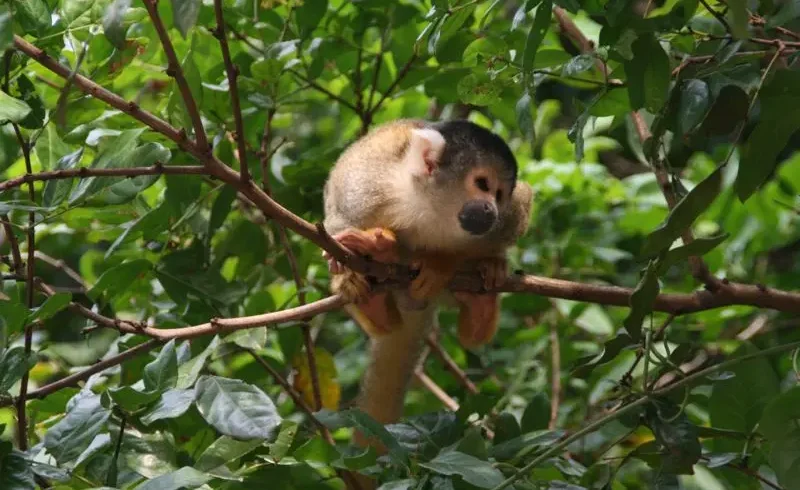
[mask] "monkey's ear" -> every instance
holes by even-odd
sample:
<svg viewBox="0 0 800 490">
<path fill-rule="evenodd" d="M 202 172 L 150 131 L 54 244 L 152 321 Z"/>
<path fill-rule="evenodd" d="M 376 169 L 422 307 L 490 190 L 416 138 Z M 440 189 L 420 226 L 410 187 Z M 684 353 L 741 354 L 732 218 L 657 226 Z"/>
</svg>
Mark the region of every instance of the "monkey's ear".
<svg viewBox="0 0 800 490">
<path fill-rule="evenodd" d="M 416 175 L 430 175 L 438 165 L 445 145 L 445 140 L 441 133 L 433 129 L 426 128 L 424 129 L 411 129 L 411 139 L 408 152 L 406 158 L 411 167 L 411 172 Z"/>
</svg>

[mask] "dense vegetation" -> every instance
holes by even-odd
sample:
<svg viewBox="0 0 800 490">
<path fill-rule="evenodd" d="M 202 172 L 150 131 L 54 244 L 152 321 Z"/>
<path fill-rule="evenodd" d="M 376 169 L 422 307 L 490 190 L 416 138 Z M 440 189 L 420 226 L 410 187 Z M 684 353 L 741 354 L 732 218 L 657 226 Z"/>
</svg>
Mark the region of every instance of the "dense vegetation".
<svg viewBox="0 0 800 490">
<path fill-rule="evenodd" d="M 0 4 L 0 51 L 4 51 L 0 100 L 0 273 L 0 488 L 280 489 L 345 488 L 356 472 L 377 476 L 387 489 L 613 488 L 792 489 L 800 486 L 800 217 L 800 4 L 794 0 L 625 0 L 555 1 L 405 0 L 401 2 L 321 0 L 13 0 Z M 328 272 L 319 247 L 336 251 L 314 225 L 322 219 L 321 190 L 328 170 L 344 147 L 375 124 L 401 117 L 468 118 L 498 132 L 511 144 L 520 164 L 520 176 L 537 190 L 529 230 L 509 255 L 511 268 L 523 271 L 506 288 L 500 329 L 492 344 L 470 352 L 454 336 L 455 311 L 444 309 L 406 401 L 407 418 L 385 428 L 349 406 L 365 366 L 367 338 L 328 296 Z M 353 427 L 379 437 L 390 450 L 384 456 L 349 444 Z M 474 288 L 469 275 L 453 287 Z"/>
</svg>

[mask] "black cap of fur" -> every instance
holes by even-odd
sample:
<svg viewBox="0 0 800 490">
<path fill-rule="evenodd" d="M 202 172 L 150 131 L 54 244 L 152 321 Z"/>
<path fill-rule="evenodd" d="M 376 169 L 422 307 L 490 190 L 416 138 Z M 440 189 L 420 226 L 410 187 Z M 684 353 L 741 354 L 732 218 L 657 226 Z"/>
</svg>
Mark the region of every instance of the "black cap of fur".
<svg viewBox="0 0 800 490">
<path fill-rule="evenodd" d="M 479 163 L 489 163 L 495 165 L 501 177 L 511 183 L 511 190 L 515 187 L 518 167 L 516 159 L 506 142 L 499 136 L 488 129 L 466 120 L 450 120 L 431 124 L 431 127 L 442 134 L 446 142 L 439 166 L 457 174 L 465 173 Z"/>
</svg>

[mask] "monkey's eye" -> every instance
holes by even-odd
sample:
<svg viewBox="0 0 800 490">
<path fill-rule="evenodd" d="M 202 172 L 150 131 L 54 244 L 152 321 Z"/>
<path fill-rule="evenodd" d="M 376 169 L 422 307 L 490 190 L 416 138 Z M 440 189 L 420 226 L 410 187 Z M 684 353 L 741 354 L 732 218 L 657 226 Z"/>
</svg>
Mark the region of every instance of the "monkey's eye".
<svg viewBox="0 0 800 490">
<path fill-rule="evenodd" d="M 479 177 L 475 179 L 475 183 L 476 185 L 481 191 L 488 192 L 489 190 L 488 180 L 484 177 Z"/>
<path fill-rule="evenodd" d="M 498 203 L 501 202 L 502 198 L 502 190 L 498 189 L 496 192 L 496 200 Z"/>
</svg>

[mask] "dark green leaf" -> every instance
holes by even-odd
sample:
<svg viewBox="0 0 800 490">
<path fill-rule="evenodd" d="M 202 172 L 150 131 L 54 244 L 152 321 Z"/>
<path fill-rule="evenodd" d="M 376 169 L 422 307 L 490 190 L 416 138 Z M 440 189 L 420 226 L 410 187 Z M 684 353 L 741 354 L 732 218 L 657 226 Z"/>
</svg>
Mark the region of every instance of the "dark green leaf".
<svg viewBox="0 0 800 490">
<path fill-rule="evenodd" d="M 159 395 L 158 391 L 140 391 L 128 385 L 119 387 L 111 388 L 107 392 L 113 401 L 121 408 L 129 412 L 134 412 L 158 399 Z"/>
<path fill-rule="evenodd" d="M 46 182 L 43 194 L 43 206 L 57 206 L 67 197 L 72 189 L 74 182 L 72 179 L 57 179 Z M 81 148 L 76 151 L 65 155 L 59 158 L 55 165 L 55 170 L 69 169 L 75 168 L 80 161 L 85 150 Z M 47 125 L 48 130 L 55 125 Z"/>
<path fill-rule="evenodd" d="M 727 2 L 728 8 L 728 18 L 732 33 L 737 39 L 745 39 L 749 37 L 748 29 L 749 21 L 749 15 L 747 9 L 748 5 L 746 0 L 730 0 Z"/>
<path fill-rule="evenodd" d="M 457 475 L 464 479 L 464 481 L 480 488 L 492 488 L 503 482 L 504 478 L 503 474 L 490 463 L 457 451 L 443 451 L 432 460 L 425 463 L 420 463 L 420 466 L 440 474 L 449 476 Z"/>
<path fill-rule="evenodd" d="M 550 401 L 548 396 L 544 393 L 537 393 L 530 401 L 524 411 L 520 423 L 522 432 L 527 433 L 547 428 L 550 418 Z"/>
<path fill-rule="evenodd" d="M 666 103 L 671 73 L 669 59 L 657 39 L 652 35 L 639 36 L 632 46 L 633 58 L 625 63 L 625 69 L 628 79 L 628 87 L 631 105 L 631 109 L 645 108 L 654 114 Z"/>
<path fill-rule="evenodd" d="M 501 443 L 496 445 L 490 449 L 490 455 L 499 460 L 508 460 L 514 458 L 520 450 L 549 445 L 550 445 L 561 438 L 566 432 L 559 430 L 543 431 L 532 432 Z"/>
<path fill-rule="evenodd" d="M 728 134 L 735 129 L 738 124 L 743 121 L 748 112 L 749 100 L 747 95 L 740 87 L 731 84 L 723 87 L 717 96 L 710 110 L 703 121 L 700 132 L 707 135 L 719 135 Z"/>
<path fill-rule="evenodd" d="M 528 34 L 523 53 L 523 60 L 522 67 L 523 75 L 528 79 L 531 77 L 536 57 L 537 52 L 549 27 L 552 13 L 552 4 L 551 0 L 544 0 L 537 8 L 533 24 Z M 531 85 L 529 80 L 525 85 L 530 91 Z"/>
<path fill-rule="evenodd" d="M 316 413 L 317 418 L 330 429 L 335 430 L 344 427 L 354 427 L 363 433 L 365 437 L 376 439 L 386 446 L 393 461 L 399 464 L 405 465 L 408 457 L 407 451 L 398 443 L 398 441 L 384 426 L 373 419 L 365 413 L 357 409 L 350 409 L 338 412 L 332 412 L 326 409 L 324 409 Z"/>
<path fill-rule="evenodd" d="M 42 305 L 37 309 L 35 311 L 31 319 L 47 320 L 66 307 L 72 302 L 72 294 L 67 292 L 65 293 L 57 293 L 48 297 Z"/>
<path fill-rule="evenodd" d="M 800 428 L 800 386 L 796 386 L 772 399 L 764 409 L 758 428 L 759 431 L 768 439 L 776 441 L 785 437 L 788 427 Z"/>
<path fill-rule="evenodd" d="M 324 16 L 327 10 L 328 4 L 328 0 L 304 0 L 300 7 L 295 10 L 295 17 L 299 28 L 301 36 L 307 36 L 315 29 Z"/>
<path fill-rule="evenodd" d="M 202 353 L 183 364 L 179 366 L 178 372 L 177 389 L 185 389 L 193 386 L 208 359 L 215 351 L 219 344 L 219 339 L 216 335 Z"/>
<path fill-rule="evenodd" d="M 212 477 L 191 467 L 182 467 L 176 471 L 163 475 L 148 481 L 136 487 L 139 490 L 180 490 L 186 488 L 196 488 L 210 481 Z"/>
<path fill-rule="evenodd" d="M 287 455 L 293 443 L 299 427 L 298 423 L 294 421 L 286 419 L 282 421 L 280 430 L 277 437 L 273 443 L 269 444 L 270 450 L 269 452 L 271 457 L 277 461 L 279 461 Z"/>
<path fill-rule="evenodd" d="M 701 446 L 698 436 L 697 428 L 688 418 L 685 413 L 677 413 L 681 408 L 677 406 L 659 401 L 650 406 L 646 412 L 646 423 L 653 432 L 656 440 L 666 451 L 667 455 L 662 461 L 662 470 L 670 473 L 681 474 L 693 474 L 693 465 L 698 462 L 701 455 Z"/>
<path fill-rule="evenodd" d="M 61 464 L 71 461 L 78 457 L 95 437 L 103 430 L 111 412 L 101 405 L 100 396 L 88 392 L 81 392 L 70 400 L 66 416 L 57 423 L 48 429 L 44 437 L 44 445 L 50 454 Z"/>
<path fill-rule="evenodd" d="M 38 129 L 43 127 L 46 111 L 43 101 L 39 95 L 34 84 L 30 81 L 28 77 L 24 75 L 20 75 L 17 79 L 17 84 L 20 94 L 21 99 L 31 108 L 31 112 L 20 122 L 20 126 L 29 129 Z"/>
<path fill-rule="evenodd" d="M 260 446 L 263 442 L 259 440 L 244 441 L 240 441 L 233 439 L 228 436 L 222 436 L 211 444 L 200 456 L 194 466 L 197 469 L 201 471 L 211 471 L 229 462 L 238 460 Z"/>
<path fill-rule="evenodd" d="M 196 385 L 196 406 L 205 420 L 223 434 L 245 440 L 256 439 L 268 439 L 281 422 L 281 418 L 272 401 L 262 390 L 257 387 L 238 380 L 213 376 L 201 376 Z"/>
<path fill-rule="evenodd" d="M 800 429 L 796 425 L 792 427 L 784 429 L 786 432 L 784 436 L 773 443 L 769 453 L 769 461 L 778 478 L 778 482 L 786 488 L 792 488 L 800 479 Z"/>
<path fill-rule="evenodd" d="M 0 394 L 7 393 L 17 381 L 19 381 L 36 360 L 33 356 L 30 361 L 26 361 L 25 351 L 23 347 L 15 347 L 13 348 L 0 351 Z"/>
<path fill-rule="evenodd" d="M 651 261 L 644 274 L 631 296 L 630 301 L 631 308 L 627 316 L 624 321 L 624 326 L 630 338 L 637 340 L 641 338 L 641 326 L 646 316 L 652 312 L 652 308 L 660 289 L 658 278 L 658 272 L 660 268 L 660 261 Z"/>
<path fill-rule="evenodd" d="M 325 441 L 319 436 L 315 436 L 295 450 L 292 457 L 300 461 L 311 461 L 326 464 L 330 464 L 340 458 L 340 454 L 336 448 Z"/>
<path fill-rule="evenodd" d="M 12 26 L 13 18 L 9 9 L 8 5 L 4 3 L 5 4 L 0 5 L 0 52 L 5 52 L 13 43 L 13 33 Z"/>
<path fill-rule="evenodd" d="M 196 23 L 202 3 L 202 0 L 173 0 L 172 2 L 173 21 L 181 34 L 185 39 L 191 29 Z"/>
<path fill-rule="evenodd" d="M 0 92 L 0 123 L 4 123 L 9 121 L 18 123 L 30 114 L 31 108 L 23 101 L 13 97 L 4 92 Z"/>
<path fill-rule="evenodd" d="M 13 0 L 14 5 L 16 5 L 16 14 L 15 18 L 26 32 L 33 34 L 42 34 L 51 24 L 51 15 L 46 3 L 42 0 Z"/>
<path fill-rule="evenodd" d="M 740 200 L 745 201 L 769 178 L 776 166 L 778 155 L 794 133 L 800 129 L 800 111 L 786 109 L 800 106 L 800 72 L 788 70 L 778 70 L 768 84 L 764 86 L 760 93 L 761 111 L 759 122 L 744 145 L 734 188 Z"/>
<path fill-rule="evenodd" d="M 595 103 L 589 106 L 589 114 L 600 117 L 603 116 L 618 116 L 629 113 L 631 109 L 628 90 L 624 88 L 614 88 L 607 91 L 600 96 Z"/>
<path fill-rule="evenodd" d="M 162 392 L 176 386 L 178 371 L 177 358 L 175 352 L 175 340 L 173 339 L 163 346 L 157 358 L 152 362 L 145 366 L 143 380 L 146 389 Z"/>
<path fill-rule="evenodd" d="M 703 80 L 693 79 L 684 82 L 680 94 L 680 98 L 677 116 L 678 134 L 686 134 L 693 130 L 700 122 L 707 112 L 709 105 L 710 92 L 708 86 Z"/>
<path fill-rule="evenodd" d="M 4 490 L 33 490 L 37 488 L 34 481 L 34 474 L 25 454 L 13 449 L 10 442 L 4 441 L 0 441 L 0 487 Z"/>
<path fill-rule="evenodd" d="M 174 389 L 166 391 L 162 394 L 159 400 L 148 413 L 141 417 L 142 422 L 148 425 L 158 420 L 173 418 L 179 417 L 187 411 L 194 401 L 194 390 L 190 389 Z"/>
<path fill-rule="evenodd" d="M 670 247 L 675 240 L 680 237 L 683 232 L 690 227 L 697 217 L 709 207 L 721 190 L 723 166 L 718 168 L 698 184 L 685 196 L 680 200 L 669 214 L 665 222 L 652 232 L 647 238 L 643 247 L 642 256 L 651 257 L 659 254 Z"/>
<path fill-rule="evenodd" d="M 761 419 L 763 411 L 769 402 L 778 394 L 779 386 L 777 378 L 768 360 L 762 357 L 758 357 L 737 364 L 729 368 L 736 376 L 725 380 L 714 382 L 713 389 L 709 402 L 709 410 L 710 420 L 713 427 L 749 433 Z M 757 349 L 749 344 L 745 344 L 733 354 L 733 358 L 757 351 Z"/>
<path fill-rule="evenodd" d="M 674 248 L 669 250 L 661 261 L 659 268 L 659 275 L 674 265 L 684 261 L 693 256 L 702 256 L 715 248 L 727 239 L 729 235 L 726 233 L 717 236 L 704 238 L 696 238 L 689 244 Z"/>
<path fill-rule="evenodd" d="M 604 343 L 602 352 L 598 355 L 585 357 L 580 359 L 576 362 L 576 366 L 573 372 L 575 376 L 583 377 L 588 375 L 596 367 L 607 362 L 616 357 L 619 352 L 625 348 L 635 344 L 632 338 L 625 333 L 621 333 Z"/>
<path fill-rule="evenodd" d="M 131 0 L 114 0 L 106 9 L 103 19 L 103 30 L 108 40 L 116 47 L 121 49 L 124 48 L 127 28 L 123 24 L 125 16 L 131 4 Z"/>
<path fill-rule="evenodd" d="M 141 279 L 150 274 L 152 267 L 152 263 L 145 259 L 135 259 L 111 268 L 104 272 L 100 277 L 97 282 L 88 292 L 88 296 L 96 300 L 104 293 L 112 297 L 127 289 L 136 281 Z"/>
</svg>

